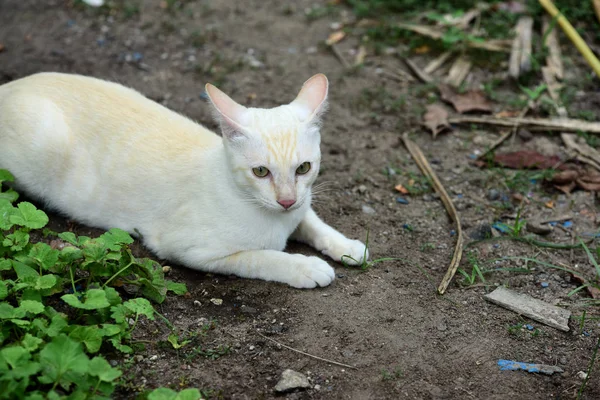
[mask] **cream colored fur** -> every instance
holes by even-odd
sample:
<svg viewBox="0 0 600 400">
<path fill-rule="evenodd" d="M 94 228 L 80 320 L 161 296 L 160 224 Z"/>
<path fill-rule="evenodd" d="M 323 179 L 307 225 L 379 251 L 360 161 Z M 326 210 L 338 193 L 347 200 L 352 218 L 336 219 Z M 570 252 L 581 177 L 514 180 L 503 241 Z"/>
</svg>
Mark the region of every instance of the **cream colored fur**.
<svg viewBox="0 0 600 400">
<path fill-rule="evenodd" d="M 54 73 L 40 73 L 0 86 L 0 168 L 13 172 L 20 189 L 54 209 L 88 225 L 107 229 L 114 227 L 141 234 L 146 245 L 159 256 L 198 270 L 282 282 L 298 288 L 310 288 L 329 285 L 334 278 L 334 269 L 320 258 L 282 252 L 289 237 L 307 243 L 337 261 L 345 254 L 362 263 L 365 245 L 358 241 L 350 240 L 320 220 L 311 208 L 311 187 L 318 174 L 320 159 L 319 115 L 325 108 L 328 87 L 325 75 L 316 75 L 307 82 L 294 102 L 272 109 L 246 108 L 236 103 L 212 85 L 207 85 L 207 91 L 221 123 L 223 137 L 121 85 L 83 76 Z M 268 177 L 259 178 L 251 170 L 262 165 L 271 171 Z M 311 170 L 303 176 L 295 173 L 302 162 L 311 162 Z M 278 201 L 296 201 L 287 211 Z"/>
</svg>

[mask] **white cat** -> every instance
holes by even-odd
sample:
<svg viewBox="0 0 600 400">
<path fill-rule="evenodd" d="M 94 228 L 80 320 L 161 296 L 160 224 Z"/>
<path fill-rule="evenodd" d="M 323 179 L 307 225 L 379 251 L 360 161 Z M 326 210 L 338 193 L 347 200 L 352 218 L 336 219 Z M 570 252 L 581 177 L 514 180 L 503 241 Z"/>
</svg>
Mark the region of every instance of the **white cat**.
<svg viewBox="0 0 600 400">
<path fill-rule="evenodd" d="M 330 285 L 335 276 L 333 268 L 320 258 L 282 252 L 289 237 L 308 244 L 338 262 L 345 254 L 360 263 L 368 254 L 363 243 L 349 239 L 320 220 L 311 207 L 311 187 L 317 176 L 321 160 L 319 118 L 325 107 L 328 90 L 328 79 L 320 73 L 307 80 L 293 103 L 270 109 L 247 108 L 238 104 L 214 86 L 207 84 L 206 89 L 222 129 L 222 138 L 198 124 L 150 100 L 133 90 L 117 84 L 83 76 L 54 73 L 40 73 L 0 86 L 0 168 L 13 172 L 19 189 L 70 217 L 89 225 L 108 229 L 114 227 L 141 234 L 145 244 L 159 256 L 198 270 L 280 282 L 299 288 Z"/>
</svg>

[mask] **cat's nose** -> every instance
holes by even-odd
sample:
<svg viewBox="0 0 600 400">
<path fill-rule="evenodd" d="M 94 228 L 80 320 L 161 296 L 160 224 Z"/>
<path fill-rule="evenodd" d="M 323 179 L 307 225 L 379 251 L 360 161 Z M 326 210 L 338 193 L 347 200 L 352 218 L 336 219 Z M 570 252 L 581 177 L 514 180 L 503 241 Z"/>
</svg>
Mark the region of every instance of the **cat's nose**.
<svg viewBox="0 0 600 400">
<path fill-rule="evenodd" d="M 276 201 L 285 209 L 288 209 L 293 205 L 295 204 L 296 200 L 290 199 L 292 200 L 280 200 Z"/>
</svg>

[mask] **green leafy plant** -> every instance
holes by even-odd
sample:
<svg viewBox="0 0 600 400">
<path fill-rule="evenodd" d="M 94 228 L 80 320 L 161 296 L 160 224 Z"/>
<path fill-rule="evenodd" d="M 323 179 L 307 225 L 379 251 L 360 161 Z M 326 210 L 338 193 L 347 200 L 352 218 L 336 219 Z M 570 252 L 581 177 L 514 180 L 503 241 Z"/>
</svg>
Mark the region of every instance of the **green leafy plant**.
<svg viewBox="0 0 600 400">
<path fill-rule="evenodd" d="M 362 262 L 360 262 L 354 258 L 349 255 L 342 255 L 341 260 L 342 264 L 347 267 L 350 267 L 358 265 L 361 270 L 365 271 L 369 269 L 375 265 L 381 262 L 388 261 L 396 261 L 402 259 L 396 258 L 391 258 L 389 257 L 385 258 L 381 258 L 369 261 L 367 259 L 368 250 L 369 242 L 369 231 L 367 231 L 364 254 L 363 253 Z M 355 264 L 351 266 L 351 265 L 347 263 L 347 259 L 353 261 Z"/>
<path fill-rule="evenodd" d="M 471 267 L 471 272 L 470 274 L 461 268 L 457 270 L 463 277 L 463 284 L 470 286 L 474 285 L 477 281 L 478 277 L 482 283 L 485 283 L 485 280 L 482 269 L 479 266 L 479 261 L 472 251 L 467 254 L 467 259 Z"/>
<path fill-rule="evenodd" d="M 151 302 L 162 303 L 169 291 L 179 294 L 187 292 L 185 285 L 165 280 L 161 266 L 156 261 L 135 258 L 128 246 L 134 241 L 129 234 L 119 229 L 112 229 L 97 238 L 78 236 L 69 232 L 58 234 L 58 241 L 62 241 L 60 249 L 43 242 L 34 243 L 31 238 L 48 223 L 48 216 L 29 202 L 14 203 L 19 195 L 10 188 L 4 191 L 0 189 L 0 399 L 16 398 L 51 399 L 71 398 L 75 399 L 108 398 L 114 391 L 123 372 L 113 366 L 100 354 L 104 351 L 132 353 L 132 335 L 140 318 L 152 320 L 158 315 Z M 126 298 L 118 289 L 124 285 L 137 289 L 137 296 Z M 13 175 L 0 169 L 0 183 L 14 181 Z M 195 391 L 169 398 L 199 398 Z M 165 390 L 150 395 L 158 400 Z"/>
</svg>

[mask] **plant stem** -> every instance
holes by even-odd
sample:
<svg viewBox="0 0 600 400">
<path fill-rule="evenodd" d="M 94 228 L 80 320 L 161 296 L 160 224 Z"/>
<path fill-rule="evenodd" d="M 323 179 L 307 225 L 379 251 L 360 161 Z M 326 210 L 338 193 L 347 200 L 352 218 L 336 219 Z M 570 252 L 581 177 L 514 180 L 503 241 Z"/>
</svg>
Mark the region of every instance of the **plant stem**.
<svg viewBox="0 0 600 400">
<path fill-rule="evenodd" d="M 132 265 L 133 265 L 135 261 L 131 261 L 131 262 L 116 273 L 103 284 L 103 288 L 107 286 L 111 281 L 127 269 Z"/>
<path fill-rule="evenodd" d="M 595 347 L 590 364 L 587 370 L 587 374 L 581 386 L 580 387 L 577 397 L 577 399 L 581 399 L 581 397 L 589 379 L 595 362 L 598 350 L 600 346 L 600 335 L 599 337 Z"/>
</svg>

